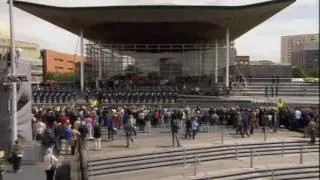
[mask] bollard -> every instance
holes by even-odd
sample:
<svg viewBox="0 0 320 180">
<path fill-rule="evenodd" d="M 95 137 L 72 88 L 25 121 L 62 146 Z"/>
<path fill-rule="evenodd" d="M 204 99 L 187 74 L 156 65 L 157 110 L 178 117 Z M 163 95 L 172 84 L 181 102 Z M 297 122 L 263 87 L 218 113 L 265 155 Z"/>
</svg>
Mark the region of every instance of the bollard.
<svg viewBox="0 0 320 180">
<path fill-rule="evenodd" d="M 224 127 L 222 123 L 221 132 L 221 142 L 223 145 L 224 141 Z"/>
<path fill-rule="evenodd" d="M 236 160 L 238 160 L 238 143 L 236 143 Z"/>
<path fill-rule="evenodd" d="M 300 150 L 300 164 L 303 164 L 303 147 L 301 147 Z"/>
<path fill-rule="evenodd" d="M 250 168 L 253 168 L 253 150 L 251 150 L 250 157 Z"/>
<path fill-rule="evenodd" d="M 282 156 L 284 156 L 284 142 L 282 140 L 282 144 L 281 151 Z"/>
<path fill-rule="evenodd" d="M 271 170 L 271 179 L 274 180 L 274 170 Z"/>
<path fill-rule="evenodd" d="M 183 153 L 184 160 L 183 158 L 184 164 L 185 167 L 186 165 L 186 149 L 184 147 L 183 151 L 184 155 Z"/>
<path fill-rule="evenodd" d="M 196 157 L 195 155 L 194 158 L 194 176 L 198 175 L 197 174 L 197 168 L 196 165 L 197 167 Z"/>
<path fill-rule="evenodd" d="M 267 141 L 266 128 L 264 128 L 264 141 Z"/>
</svg>

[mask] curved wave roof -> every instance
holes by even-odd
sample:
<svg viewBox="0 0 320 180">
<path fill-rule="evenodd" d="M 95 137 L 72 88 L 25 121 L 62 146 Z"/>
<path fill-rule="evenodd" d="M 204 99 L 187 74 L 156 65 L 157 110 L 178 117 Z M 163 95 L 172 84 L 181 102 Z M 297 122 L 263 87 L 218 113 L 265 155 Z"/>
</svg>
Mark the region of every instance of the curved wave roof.
<svg viewBox="0 0 320 180">
<path fill-rule="evenodd" d="M 19 1 L 14 2 L 15 6 L 38 17 L 73 33 L 78 34 L 83 27 L 85 38 L 95 41 L 99 41 L 103 43 L 124 44 L 186 44 L 211 43 L 217 40 L 225 40 L 225 32 L 228 27 L 230 30 L 230 39 L 234 40 L 279 12 L 296 1 L 294 0 L 274 0 L 271 1 L 247 5 L 237 6 L 188 5 L 136 5 L 77 7 L 63 7 Z"/>
</svg>

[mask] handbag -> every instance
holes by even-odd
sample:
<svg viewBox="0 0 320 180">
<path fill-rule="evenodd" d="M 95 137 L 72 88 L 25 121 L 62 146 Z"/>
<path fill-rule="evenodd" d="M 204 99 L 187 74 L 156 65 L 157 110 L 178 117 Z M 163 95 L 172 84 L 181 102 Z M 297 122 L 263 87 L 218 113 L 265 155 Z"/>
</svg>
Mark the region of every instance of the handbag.
<svg viewBox="0 0 320 180">
<path fill-rule="evenodd" d="M 52 163 L 52 154 L 50 157 L 50 162 L 51 166 L 50 170 L 53 171 L 55 171 L 57 168 L 57 164 L 56 163 Z"/>
</svg>

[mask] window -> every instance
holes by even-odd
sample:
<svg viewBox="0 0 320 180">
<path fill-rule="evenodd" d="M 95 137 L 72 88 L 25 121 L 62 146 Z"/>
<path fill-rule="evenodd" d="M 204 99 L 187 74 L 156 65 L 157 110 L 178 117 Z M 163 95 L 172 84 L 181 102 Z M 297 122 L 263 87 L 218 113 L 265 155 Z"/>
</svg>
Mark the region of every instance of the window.
<svg viewBox="0 0 320 180">
<path fill-rule="evenodd" d="M 65 60 L 58 58 L 54 58 L 55 61 L 58 61 L 63 62 Z"/>
</svg>

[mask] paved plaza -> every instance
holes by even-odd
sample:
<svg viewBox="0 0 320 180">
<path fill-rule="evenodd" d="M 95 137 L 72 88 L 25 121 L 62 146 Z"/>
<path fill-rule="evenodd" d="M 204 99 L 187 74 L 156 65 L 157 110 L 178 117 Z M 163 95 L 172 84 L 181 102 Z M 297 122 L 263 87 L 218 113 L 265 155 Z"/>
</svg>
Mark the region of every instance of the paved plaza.
<svg viewBox="0 0 320 180">
<path fill-rule="evenodd" d="M 212 133 L 199 133 L 195 140 L 181 138 L 182 143 L 182 147 L 172 147 L 171 137 L 169 133 L 161 137 L 143 138 L 137 138 L 130 148 L 125 147 L 126 140 L 118 140 L 111 142 L 103 142 L 103 151 L 90 151 L 88 152 L 90 160 L 97 159 L 115 157 L 129 155 L 136 155 L 148 153 L 155 153 L 176 150 L 185 148 L 187 149 L 194 148 L 218 146 L 221 145 L 221 132 L 214 132 Z M 193 174 L 194 168 L 193 164 L 189 164 L 185 165 L 181 165 L 142 170 L 105 175 L 97 176 L 91 179 L 99 180 L 106 179 L 137 179 L 189 179 Z M 249 158 L 244 157 L 237 160 L 219 160 L 200 163 L 198 166 L 199 176 L 213 172 L 220 173 L 249 169 Z M 255 161 L 256 168 L 272 168 L 273 166 L 286 165 L 299 165 L 299 154 L 289 154 L 291 155 L 279 156 L 259 156 Z M 264 142 L 264 133 L 258 132 L 250 137 L 242 138 L 240 136 L 236 136 L 230 131 L 226 131 L 224 135 L 223 144 L 227 145 L 248 144 Z M 285 130 L 281 130 L 276 133 L 271 132 L 267 133 L 267 142 L 296 141 L 306 141 L 310 139 L 302 138 L 302 134 Z M 308 163 L 318 163 L 319 158 L 318 153 L 306 153 L 303 160 Z M 93 143 L 90 141 L 90 147 L 93 147 Z"/>
<path fill-rule="evenodd" d="M 186 139 L 182 136 L 183 132 L 180 133 L 182 147 L 172 147 L 172 143 L 170 131 L 165 128 L 152 129 L 150 133 L 139 133 L 134 142 L 129 149 L 125 147 L 126 143 L 122 133 L 116 136 L 114 141 L 110 142 L 102 141 L 102 151 L 97 151 L 93 150 L 94 146 L 94 142 L 90 140 L 88 144 L 89 149 L 87 152 L 88 160 L 98 159 L 103 157 L 106 158 L 130 155 L 135 155 L 149 153 L 165 152 L 175 150 L 208 147 L 218 146 L 222 144 L 221 131 L 218 129 L 213 132 L 207 133 L 200 133 L 196 136 L 196 140 Z M 111 179 L 137 179 L 187 179 L 192 177 L 194 168 L 191 163 L 186 165 L 181 165 L 142 170 L 100 176 L 96 176 L 92 179 L 96 180 Z M 249 158 L 243 157 L 236 161 L 231 159 L 227 160 L 221 160 L 205 162 L 198 164 L 198 176 L 213 173 L 225 173 L 226 169 L 234 171 L 245 170 L 249 169 Z M 299 154 L 290 154 L 282 157 L 276 156 L 260 156 L 254 161 L 256 168 L 272 167 L 284 163 L 288 165 L 299 165 Z M 234 135 L 234 130 L 226 127 L 223 138 L 223 145 L 250 144 L 264 142 L 264 134 L 258 129 L 256 133 L 249 137 L 242 138 L 238 135 Z M 22 165 L 22 172 L 18 174 L 8 173 L 4 175 L 5 180 L 28 179 L 45 179 L 45 173 L 41 163 L 34 165 Z M 302 134 L 281 129 L 276 133 L 269 131 L 267 134 L 267 142 L 296 141 L 308 141 L 308 138 L 302 138 Z M 77 175 L 77 165 L 78 161 L 75 157 L 68 155 L 62 155 L 60 158 L 60 164 L 64 161 L 72 161 L 72 170 L 73 180 Z M 318 153 L 305 153 L 304 160 L 307 164 L 317 163 L 319 158 Z"/>
</svg>

